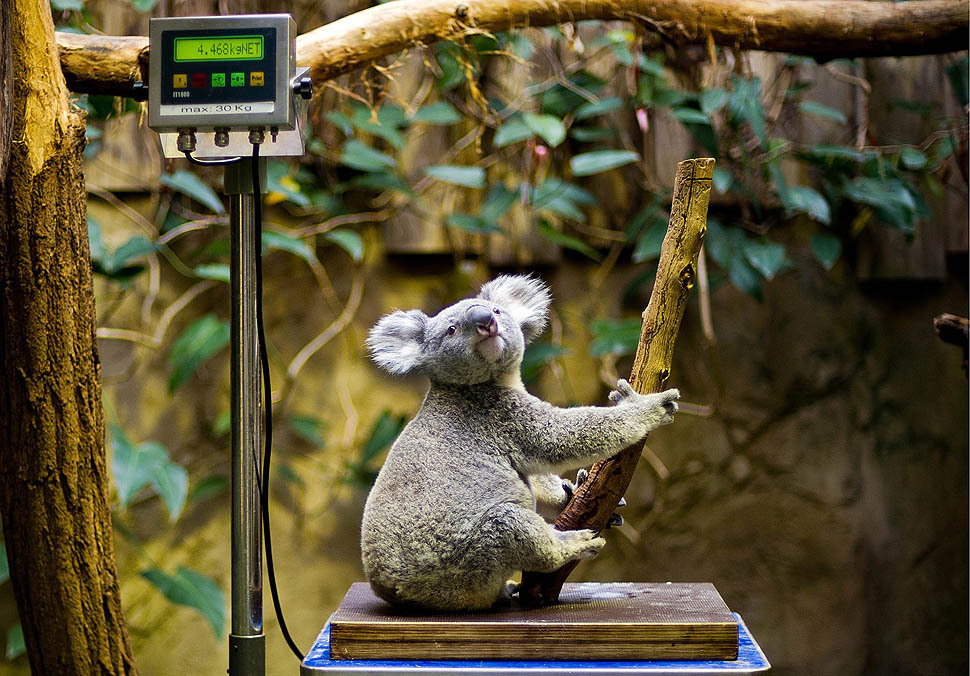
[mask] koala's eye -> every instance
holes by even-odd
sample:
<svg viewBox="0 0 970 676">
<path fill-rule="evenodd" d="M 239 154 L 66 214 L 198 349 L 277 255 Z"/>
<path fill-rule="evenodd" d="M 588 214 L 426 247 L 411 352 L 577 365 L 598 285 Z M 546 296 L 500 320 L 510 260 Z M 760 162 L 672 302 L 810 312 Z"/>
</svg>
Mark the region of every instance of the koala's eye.
<svg viewBox="0 0 970 676">
<path fill-rule="evenodd" d="M 501 314 L 501 311 L 497 308 L 493 308 L 493 310 L 494 314 L 499 315 Z"/>
<path fill-rule="evenodd" d="M 448 327 L 447 331 L 448 335 L 454 335 L 457 331 L 457 327 L 454 325 Z"/>
</svg>

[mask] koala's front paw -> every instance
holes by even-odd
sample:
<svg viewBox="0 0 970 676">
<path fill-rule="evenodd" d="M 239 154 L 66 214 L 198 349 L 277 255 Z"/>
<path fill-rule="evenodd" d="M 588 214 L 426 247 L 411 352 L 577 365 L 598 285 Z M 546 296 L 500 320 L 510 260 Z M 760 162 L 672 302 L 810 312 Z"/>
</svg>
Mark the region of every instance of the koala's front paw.
<svg viewBox="0 0 970 676">
<path fill-rule="evenodd" d="M 617 389 L 610 392 L 608 398 L 613 404 L 618 405 L 630 403 L 640 396 L 632 387 L 629 382 L 620 378 L 617 382 Z"/>
<path fill-rule="evenodd" d="M 673 416 L 679 408 L 677 402 L 680 395 L 678 389 L 670 389 L 660 393 L 646 396 L 650 401 L 651 409 L 651 415 L 657 417 L 657 426 L 668 424 L 673 421 Z"/>
</svg>

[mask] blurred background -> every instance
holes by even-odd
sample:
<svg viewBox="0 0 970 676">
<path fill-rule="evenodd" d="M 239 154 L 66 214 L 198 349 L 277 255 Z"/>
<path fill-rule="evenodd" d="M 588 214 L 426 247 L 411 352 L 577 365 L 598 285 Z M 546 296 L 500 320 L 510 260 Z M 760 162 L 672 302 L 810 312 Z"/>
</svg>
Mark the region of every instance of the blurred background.
<svg viewBox="0 0 970 676">
<path fill-rule="evenodd" d="M 932 319 L 943 313 L 968 316 L 967 55 L 832 61 L 720 48 L 676 48 L 627 23 L 584 22 L 428 45 L 318 86 L 310 110 L 312 137 L 304 159 L 270 162 L 264 238 L 264 305 L 274 389 L 273 543 L 285 617 L 297 644 L 307 649 L 352 582 L 362 579 L 357 538 L 363 501 L 389 444 L 420 405 L 427 383 L 378 373 L 362 347 L 369 326 L 394 308 L 438 311 L 502 271 L 533 272 L 550 284 L 555 299 L 550 328 L 526 353 L 523 376 L 530 391 L 559 405 L 603 403 L 616 378 L 628 376 L 666 225 L 675 165 L 689 156 L 718 159 L 701 268 L 676 345 L 670 384 L 681 389 L 683 405 L 675 423 L 654 433 L 627 496 L 624 527 L 611 530 L 602 556 L 577 568 L 572 580 L 711 581 L 748 624 L 779 674 L 964 674 L 968 667 L 968 390 L 964 352 L 936 336 Z M 118 562 L 123 601 L 141 674 L 216 674 L 226 669 L 229 530 L 228 218 L 221 196 L 222 171 L 165 160 L 137 102 L 79 95 L 75 103 L 88 112 L 86 180 Z M 373 4 L 355 1 L 53 0 L 58 30 L 146 36 L 149 16 L 290 12 L 303 32 Z M 0 673 L 28 674 L 10 583 L 0 586 L 0 632 L 7 640 Z M 267 595 L 268 674 L 296 674 L 299 667 L 283 642 Z"/>
</svg>

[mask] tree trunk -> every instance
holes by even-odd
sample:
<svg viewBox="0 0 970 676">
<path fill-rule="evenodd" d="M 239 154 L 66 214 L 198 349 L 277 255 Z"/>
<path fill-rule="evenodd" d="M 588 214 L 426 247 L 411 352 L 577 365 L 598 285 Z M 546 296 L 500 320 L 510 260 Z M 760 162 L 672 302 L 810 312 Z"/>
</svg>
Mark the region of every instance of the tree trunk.
<svg viewBox="0 0 970 676">
<path fill-rule="evenodd" d="M 643 311 L 641 333 L 629 382 L 638 393 L 660 392 L 666 385 L 670 374 L 674 344 L 697 271 L 699 254 L 706 230 L 706 220 L 715 160 L 708 158 L 683 160 L 677 166 L 669 224 L 663 243 L 655 282 L 647 308 Z M 579 487 L 554 524 L 557 530 L 590 529 L 600 531 L 605 528 L 620 499 L 626 492 L 643 449 L 644 440 L 593 466 L 586 481 Z M 519 594 L 522 601 L 529 605 L 548 605 L 556 602 L 563 584 L 578 562 L 574 561 L 551 573 L 524 572 Z"/>
<path fill-rule="evenodd" d="M 410 47 L 477 34 L 589 20 L 622 20 L 634 22 L 676 44 L 704 44 L 709 37 L 717 44 L 743 49 L 789 52 L 821 58 L 892 56 L 940 53 L 968 49 L 968 14 L 965 0 L 915 0 L 908 2 L 857 0 L 597 0 L 398 0 L 365 9 L 301 35 L 297 40 L 298 64 L 311 67 L 311 75 L 318 84 Z M 58 33 L 62 64 L 69 85 L 74 92 L 131 95 L 134 81 L 147 78 L 147 38 L 99 36 Z"/>
<path fill-rule="evenodd" d="M 81 166 L 84 137 L 84 119 L 70 104 L 58 61 L 48 0 L 6 0 L 12 19 L 2 40 L 11 47 L 15 68 L 12 143 L 0 203 L 0 505 L 11 578 L 33 674 L 89 675 L 135 674 L 127 630 L 120 603 L 108 499 L 99 362 L 94 333 L 94 304 L 86 221 L 86 196 Z"/>
</svg>

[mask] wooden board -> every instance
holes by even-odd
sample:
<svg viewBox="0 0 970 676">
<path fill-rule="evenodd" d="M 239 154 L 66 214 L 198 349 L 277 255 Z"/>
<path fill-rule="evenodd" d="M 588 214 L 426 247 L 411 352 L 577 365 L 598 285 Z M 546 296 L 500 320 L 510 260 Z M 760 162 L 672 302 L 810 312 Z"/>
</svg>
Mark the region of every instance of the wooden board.
<svg viewBox="0 0 970 676">
<path fill-rule="evenodd" d="M 653 659 L 734 660 L 738 652 L 738 623 L 711 583 L 566 583 L 557 606 L 537 609 L 505 608 L 473 613 L 418 613 L 394 609 L 374 595 L 367 583 L 354 583 L 330 620 L 332 659 L 513 660 L 546 659 L 571 660 L 646 660 Z"/>
</svg>

